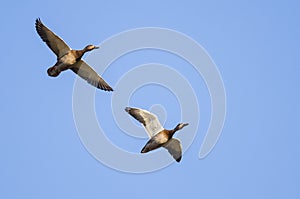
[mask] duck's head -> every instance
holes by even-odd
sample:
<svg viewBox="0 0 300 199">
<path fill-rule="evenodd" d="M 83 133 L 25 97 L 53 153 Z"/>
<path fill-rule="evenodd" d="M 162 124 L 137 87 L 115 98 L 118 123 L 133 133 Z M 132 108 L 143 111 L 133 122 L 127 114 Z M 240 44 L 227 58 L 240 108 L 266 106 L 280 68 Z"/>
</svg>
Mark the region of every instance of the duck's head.
<svg viewBox="0 0 300 199">
<path fill-rule="evenodd" d="M 175 128 L 174 130 L 176 131 L 180 130 L 184 127 L 190 124 L 186 123 L 179 123 Z"/>
<path fill-rule="evenodd" d="M 97 46 L 91 45 L 87 45 L 84 49 L 85 52 L 89 51 L 100 48 Z"/>
</svg>

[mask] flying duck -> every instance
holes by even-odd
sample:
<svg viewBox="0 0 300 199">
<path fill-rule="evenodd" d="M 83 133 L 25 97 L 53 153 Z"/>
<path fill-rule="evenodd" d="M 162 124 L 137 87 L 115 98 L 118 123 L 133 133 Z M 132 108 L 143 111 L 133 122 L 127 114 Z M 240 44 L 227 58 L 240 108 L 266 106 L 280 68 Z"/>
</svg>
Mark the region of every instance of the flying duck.
<svg viewBox="0 0 300 199">
<path fill-rule="evenodd" d="M 172 138 L 175 132 L 182 129 L 184 127 L 188 125 L 188 123 L 179 123 L 175 128 L 171 130 L 167 130 L 163 128 L 158 119 L 156 115 L 146 110 L 135 108 L 126 107 L 125 110 L 128 113 L 137 120 L 141 123 L 142 123 L 146 131 L 150 138 L 150 139 L 146 144 L 141 151 L 141 153 L 146 153 L 148 152 L 156 149 L 162 147 L 166 148 L 168 151 L 173 157 L 179 163 L 182 157 L 182 150 L 180 142 L 178 139 Z"/>
<path fill-rule="evenodd" d="M 93 45 L 87 45 L 84 49 L 80 50 L 73 50 L 58 36 L 54 33 L 42 23 L 40 19 L 38 18 L 35 23 L 35 27 L 37 32 L 41 38 L 56 55 L 57 56 L 57 60 L 56 64 L 48 69 L 47 72 L 49 76 L 54 77 L 58 76 L 61 72 L 70 69 L 82 78 L 92 85 L 100 89 L 107 91 L 114 91 L 94 70 L 85 62 L 81 59 L 85 52 L 100 48 Z"/>
</svg>

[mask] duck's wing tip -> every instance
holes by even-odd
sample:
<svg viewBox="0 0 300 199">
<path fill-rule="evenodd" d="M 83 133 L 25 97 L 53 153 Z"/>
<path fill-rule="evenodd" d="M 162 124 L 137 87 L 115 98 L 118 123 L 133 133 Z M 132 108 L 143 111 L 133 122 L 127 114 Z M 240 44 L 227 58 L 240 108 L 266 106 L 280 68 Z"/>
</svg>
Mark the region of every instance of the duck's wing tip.
<svg viewBox="0 0 300 199">
<path fill-rule="evenodd" d="M 67 53 L 67 52 L 72 49 L 58 36 L 47 27 L 43 24 L 40 18 L 37 18 L 35 22 L 35 28 L 38 34 L 41 38 L 56 55 L 58 57 L 60 57 Z"/>
<path fill-rule="evenodd" d="M 164 129 L 160 123 L 156 115 L 152 113 L 149 112 L 149 111 L 137 108 L 131 108 L 129 107 L 125 109 L 129 114 L 141 123 L 142 123 L 146 130 L 148 135 L 150 138 Z"/>
<path fill-rule="evenodd" d="M 100 77 L 87 63 L 82 60 L 76 62 L 70 69 L 79 76 L 85 80 L 90 84 L 99 89 L 106 91 L 113 91 L 113 89 L 109 84 L 105 82 L 105 80 Z"/>
<path fill-rule="evenodd" d="M 37 17 L 35 21 L 37 25 L 37 23 L 42 23 L 40 17 Z"/>
<path fill-rule="evenodd" d="M 108 92 L 112 92 L 115 90 L 109 86 L 100 76 L 99 78 L 101 79 L 99 79 L 97 88 Z"/>
<path fill-rule="evenodd" d="M 125 107 L 124 111 L 125 110 L 128 114 L 131 108 L 129 107 Z"/>
<path fill-rule="evenodd" d="M 178 163 L 181 161 L 182 157 L 181 155 L 179 158 L 175 159 Z"/>
<path fill-rule="evenodd" d="M 126 106 L 125 111 L 129 114 L 134 118 L 145 126 L 146 126 L 146 119 L 142 113 L 144 111 L 141 109 L 129 107 L 127 107 Z"/>
</svg>

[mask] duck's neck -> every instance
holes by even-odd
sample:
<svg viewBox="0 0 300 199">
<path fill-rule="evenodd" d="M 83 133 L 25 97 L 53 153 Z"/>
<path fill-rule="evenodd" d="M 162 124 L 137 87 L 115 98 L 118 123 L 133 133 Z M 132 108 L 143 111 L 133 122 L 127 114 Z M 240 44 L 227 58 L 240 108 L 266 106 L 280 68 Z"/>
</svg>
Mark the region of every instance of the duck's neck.
<svg viewBox="0 0 300 199">
<path fill-rule="evenodd" d="M 77 50 L 75 51 L 76 57 L 77 62 L 79 60 L 80 60 L 86 51 L 87 50 L 83 49 L 81 50 Z"/>
<path fill-rule="evenodd" d="M 174 133 L 179 130 L 181 129 L 180 126 L 180 124 L 176 125 L 177 126 L 173 129 L 174 131 Z"/>
<path fill-rule="evenodd" d="M 178 125 L 174 128 L 175 129 L 169 130 L 169 136 L 172 137 L 175 133 L 176 132 L 179 130 Z"/>
</svg>

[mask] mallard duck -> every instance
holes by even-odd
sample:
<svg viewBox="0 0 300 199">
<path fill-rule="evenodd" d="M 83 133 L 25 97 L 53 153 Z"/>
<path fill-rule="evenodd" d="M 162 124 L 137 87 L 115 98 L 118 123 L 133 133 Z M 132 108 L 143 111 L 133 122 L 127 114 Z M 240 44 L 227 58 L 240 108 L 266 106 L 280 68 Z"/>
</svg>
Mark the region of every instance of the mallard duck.
<svg viewBox="0 0 300 199">
<path fill-rule="evenodd" d="M 70 69 L 82 78 L 92 85 L 100 89 L 107 91 L 114 91 L 94 70 L 85 62 L 81 59 L 85 52 L 100 48 L 93 45 L 87 45 L 84 49 L 80 50 L 73 50 L 58 36 L 54 33 L 42 23 L 40 19 L 38 18 L 35 23 L 35 27 L 37 32 L 41 38 L 55 54 L 57 56 L 57 60 L 56 64 L 48 69 L 47 72 L 49 76 L 54 77 L 58 76 L 61 72 Z"/>
<path fill-rule="evenodd" d="M 168 130 L 163 128 L 158 119 L 156 115 L 146 110 L 135 108 L 126 107 L 125 110 L 128 113 L 137 120 L 141 123 L 142 123 L 146 131 L 150 138 L 150 139 L 146 144 L 141 151 L 141 153 L 146 153 L 148 152 L 156 149 L 162 147 L 166 148 L 168 151 L 173 157 L 179 163 L 182 157 L 182 148 L 179 140 L 174 138 L 173 137 L 174 133 L 179 130 L 188 125 L 188 123 L 179 123 L 174 129 Z"/>
</svg>

